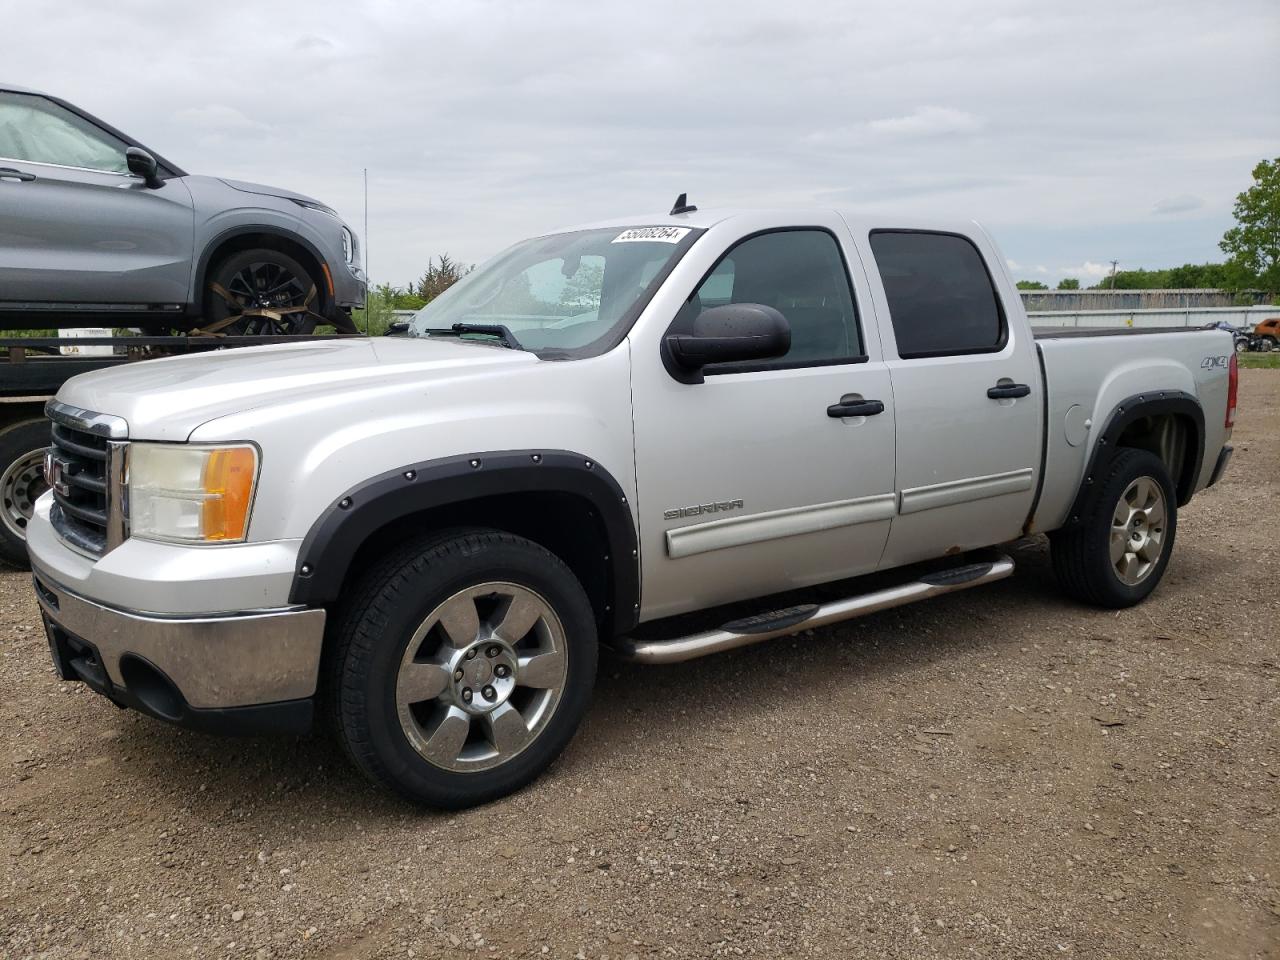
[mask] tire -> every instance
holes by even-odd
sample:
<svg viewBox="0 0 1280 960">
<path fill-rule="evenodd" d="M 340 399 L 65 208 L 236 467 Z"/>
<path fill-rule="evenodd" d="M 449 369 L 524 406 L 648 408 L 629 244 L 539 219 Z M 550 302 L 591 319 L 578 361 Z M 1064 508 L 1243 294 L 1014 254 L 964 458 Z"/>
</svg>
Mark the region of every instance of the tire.
<svg viewBox="0 0 1280 960">
<path fill-rule="evenodd" d="M 235 252 L 220 262 L 208 273 L 202 327 L 206 328 L 239 313 L 244 309 L 256 307 L 277 308 L 303 305 L 313 287 L 318 291 L 310 306 L 318 314 L 321 306 L 319 292 L 321 278 L 315 277 L 294 258 L 280 251 L 264 248 Z M 279 322 L 263 317 L 246 317 L 220 329 L 222 333 L 238 335 L 305 335 L 313 332 L 318 322 L 316 315 L 309 312 L 284 315 Z M 238 305 L 234 306 L 213 288 L 215 284 L 232 294 Z"/>
<path fill-rule="evenodd" d="M 1277 341 L 1275 337 L 1265 336 L 1259 340 L 1258 346 L 1258 350 L 1262 352 L 1273 352 L 1277 347 Z"/>
<path fill-rule="evenodd" d="M 30 518 L 35 499 L 47 490 L 43 477 L 43 455 L 51 443 L 49 422 L 42 418 L 21 422 L 0 431 L 0 560 L 21 568 L 28 567 L 25 528 Z"/>
<path fill-rule="evenodd" d="M 1132 606 L 1142 601 L 1156 588 L 1166 569 L 1174 546 L 1177 524 L 1176 491 L 1163 461 L 1148 451 L 1125 448 L 1119 450 L 1092 494 L 1087 498 L 1078 526 L 1051 534 L 1051 556 L 1056 577 L 1066 593 L 1085 603 L 1115 609 Z"/>
<path fill-rule="evenodd" d="M 1247 353 L 1249 350 L 1249 344 L 1248 340 L 1242 338 L 1240 339 L 1235 339 L 1234 348 L 1235 353 L 1240 354 Z"/>
<path fill-rule="evenodd" d="M 591 699 L 599 649 L 592 607 L 580 583 L 558 557 L 528 540 L 491 529 L 452 530 L 408 543 L 387 557 L 357 584 L 334 618 L 325 673 L 325 706 L 335 733 L 355 765 L 373 782 L 429 807 L 456 809 L 487 802 L 519 789 L 548 768 L 571 739 Z"/>
</svg>

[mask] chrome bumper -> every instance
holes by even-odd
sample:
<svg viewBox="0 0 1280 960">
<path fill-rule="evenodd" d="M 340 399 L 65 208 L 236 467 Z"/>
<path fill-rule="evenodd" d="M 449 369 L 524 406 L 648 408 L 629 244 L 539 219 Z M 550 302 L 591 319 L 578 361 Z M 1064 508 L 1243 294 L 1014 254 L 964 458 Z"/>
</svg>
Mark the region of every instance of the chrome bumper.
<svg viewBox="0 0 1280 960">
<path fill-rule="evenodd" d="M 239 615 L 181 618 L 156 616 L 104 606 L 68 591 L 33 562 L 35 593 L 46 619 L 56 666 L 65 679 L 82 679 L 97 688 L 95 671 L 103 674 L 106 688 L 98 690 L 119 703 L 140 707 L 179 723 L 187 713 L 301 700 L 316 692 L 326 612 L 316 609 L 249 612 Z M 59 639 L 85 655 L 79 667 L 60 660 Z M 66 676 L 72 665 L 76 675 Z"/>
</svg>

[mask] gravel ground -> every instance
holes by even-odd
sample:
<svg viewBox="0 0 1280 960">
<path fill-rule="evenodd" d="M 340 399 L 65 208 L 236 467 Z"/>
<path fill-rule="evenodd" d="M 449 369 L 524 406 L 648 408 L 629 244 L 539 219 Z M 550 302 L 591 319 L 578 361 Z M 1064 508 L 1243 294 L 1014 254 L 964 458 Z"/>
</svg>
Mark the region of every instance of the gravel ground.
<svg viewBox="0 0 1280 960">
<path fill-rule="evenodd" d="M 4 766 L 0 773 L 0 957 L 613 957 L 1273 957 L 1280 957 L 1280 708 L 1276 535 L 1280 527 L 1280 372 L 1244 370 L 1236 458 L 1224 482 L 1199 497 L 1181 519 L 1175 558 L 1163 585 L 1146 605 L 1117 614 L 1077 608 L 1055 593 L 1043 540 L 1017 545 L 1018 575 L 1001 583 L 797 638 L 670 668 L 640 668 L 604 660 L 595 706 L 564 758 L 532 788 L 488 807 L 455 815 L 425 814 L 369 789 L 325 742 L 229 741 L 184 732 L 129 712 L 53 675 L 25 575 L 0 573 L 0 727 Z"/>
</svg>

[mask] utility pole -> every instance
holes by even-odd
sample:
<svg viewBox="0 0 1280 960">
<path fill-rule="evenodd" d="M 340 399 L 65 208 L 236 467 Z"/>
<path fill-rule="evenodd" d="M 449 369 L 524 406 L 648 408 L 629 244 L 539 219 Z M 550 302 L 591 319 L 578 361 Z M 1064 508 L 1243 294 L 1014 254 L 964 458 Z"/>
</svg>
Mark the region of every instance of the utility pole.
<svg viewBox="0 0 1280 960">
<path fill-rule="evenodd" d="M 363 213 L 364 241 L 364 257 L 363 257 L 366 282 L 365 301 L 365 333 L 368 337 L 369 331 L 371 302 L 370 298 L 372 283 L 368 272 L 369 264 L 368 195 L 368 172 L 366 166 L 363 170 L 363 191 L 364 209 Z"/>
<path fill-rule="evenodd" d="M 1111 271 L 1109 288 L 1113 290 L 1115 289 L 1115 277 L 1118 264 L 1118 260 L 1111 260 Z"/>
</svg>

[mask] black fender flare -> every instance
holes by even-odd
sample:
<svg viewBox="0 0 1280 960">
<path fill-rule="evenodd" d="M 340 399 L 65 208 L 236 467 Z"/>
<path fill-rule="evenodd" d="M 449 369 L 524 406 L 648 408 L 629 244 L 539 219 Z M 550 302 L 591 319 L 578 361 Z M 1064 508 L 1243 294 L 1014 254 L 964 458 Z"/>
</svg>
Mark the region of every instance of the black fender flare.
<svg viewBox="0 0 1280 960">
<path fill-rule="evenodd" d="M 1068 514 L 1064 528 L 1073 527 L 1080 522 L 1085 502 L 1097 477 L 1106 470 L 1118 448 L 1118 441 L 1125 428 L 1143 417 L 1170 414 L 1189 419 L 1195 434 L 1189 440 L 1187 461 L 1183 464 L 1182 475 L 1174 478 L 1179 507 L 1190 501 L 1203 463 L 1205 435 L 1204 412 L 1196 396 L 1180 391 L 1155 391 L 1130 396 L 1118 404 L 1109 416 L 1106 425 L 1093 444 L 1080 488 Z"/>
<path fill-rule="evenodd" d="M 586 499 L 598 513 L 608 541 L 612 627 L 616 631 L 630 629 L 637 622 L 640 599 L 638 546 L 634 521 L 626 494 L 612 475 L 589 456 L 567 451 L 519 450 L 464 455 L 415 463 L 382 474 L 351 488 L 331 504 L 312 526 L 299 550 L 289 602 L 314 607 L 337 602 L 355 553 L 372 534 L 399 520 L 425 510 L 506 494 L 533 493 L 567 493 Z"/>
<path fill-rule="evenodd" d="M 268 224 L 241 224 L 223 231 L 211 239 L 201 251 L 195 266 L 191 310 L 198 315 L 203 310 L 204 294 L 208 270 L 215 253 L 226 243 L 239 237 L 262 235 L 292 243 L 305 250 L 320 266 L 322 274 L 329 268 L 325 258 L 310 240 L 281 226 Z M 321 310 L 316 311 L 325 315 L 333 307 L 333 299 L 328 288 L 325 276 L 316 277 Z"/>
</svg>

